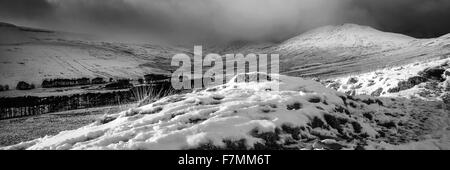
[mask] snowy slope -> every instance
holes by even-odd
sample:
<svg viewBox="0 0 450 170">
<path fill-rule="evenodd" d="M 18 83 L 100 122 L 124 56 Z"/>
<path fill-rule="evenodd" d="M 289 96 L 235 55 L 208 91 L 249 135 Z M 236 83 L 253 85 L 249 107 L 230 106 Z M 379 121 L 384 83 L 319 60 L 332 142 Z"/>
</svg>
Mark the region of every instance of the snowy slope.
<svg viewBox="0 0 450 170">
<path fill-rule="evenodd" d="M 76 130 L 62 132 L 58 135 L 46 137 L 8 147 L 1 149 L 402 149 L 406 148 L 423 149 L 450 149 L 448 111 L 438 108 L 439 103 L 416 100 L 381 98 L 375 98 L 367 96 L 349 96 L 324 87 L 318 82 L 285 76 L 271 75 L 273 81 L 263 82 L 236 83 L 232 80 L 228 84 L 188 94 L 170 96 L 150 104 L 113 115 L 107 115 L 102 119 L 95 123 Z M 279 91 L 273 89 L 278 82 L 280 86 Z M 253 76 L 258 74 L 249 74 Z"/>
<path fill-rule="evenodd" d="M 350 95 L 366 95 L 390 97 L 421 98 L 419 99 L 441 101 L 446 98 L 450 91 L 450 59 L 443 59 L 439 60 L 433 60 L 426 62 L 414 63 L 401 66 L 377 70 L 372 72 L 361 74 L 355 74 L 347 76 L 331 79 L 323 82 L 326 86 Z"/>
<path fill-rule="evenodd" d="M 213 46 L 207 48 L 208 52 L 212 52 L 222 54 L 237 53 L 250 54 L 248 53 L 265 54 L 280 54 L 280 69 L 281 73 L 292 76 L 299 76 L 329 78 L 355 73 L 363 73 L 387 67 L 407 64 L 432 59 L 446 58 L 450 57 L 450 35 L 429 39 L 419 39 L 399 34 L 380 31 L 370 27 L 351 24 L 346 24 L 342 25 L 321 27 L 304 33 L 280 43 L 255 43 L 239 41 L 224 45 Z"/>
<path fill-rule="evenodd" d="M 87 77 L 92 78 L 96 77 L 129 78 L 136 78 L 151 73 L 168 73 L 171 58 L 174 54 L 185 52 L 183 48 L 166 47 L 150 44 L 136 44 L 111 42 L 107 42 L 99 40 L 92 40 L 96 38 L 83 35 L 27 28 L 1 23 L 0 28 L 0 84 L 4 85 L 7 84 L 11 87 L 15 87 L 18 81 L 24 81 L 40 85 L 43 79 L 50 78 L 76 78 Z"/>
<path fill-rule="evenodd" d="M 351 24 L 346 24 L 342 25 L 321 27 L 304 33 L 280 43 L 256 43 L 241 41 L 233 42 L 229 44 L 212 46 L 208 46 L 207 51 L 222 54 L 238 53 L 247 54 L 251 53 L 260 54 L 280 54 L 280 70 L 282 74 L 300 77 L 316 77 L 327 78 L 340 76 L 355 73 L 362 73 L 390 66 L 402 65 L 429 59 L 440 58 L 445 58 L 450 56 L 450 40 L 447 36 L 431 39 L 418 39 L 404 35 L 380 31 L 370 27 Z"/>
<path fill-rule="evenodd" d="M 321 77 L 326 78 L 340 76 L 348 74 L 366 72 L 390 66 L 402 65 L 424 60 L 436 58 L 445 58 L 450 57 L 450 39 L 446 36 L 433 39 L 417 39 L 403 35 L 385 32 L 380 31 L 369 27 L 352 24 L 345 24 L 338 26 L 327 26 L 310 31 L 288 40 L 272 48 L 268 52 L 280 54 L 282 60 L 281 71 L 285 74 L 296 76 Z"/>
<path fill-rule="evenodd" d="M 335 47 L 344 48 L 369 47 L 373 48 L 376 47 L 382 49 L 387 49 L 396 48 L 408 45 L 411 42 L 415 40 L 414 38 L 399 34 L 390 33 L 386 33 L 367 26 L 363 26 L 352 24 L 345 24 L 340 26 L 327 26 L 316 29 L 310 31 L 288 40 L 283 43 L 278 47 L 281 49 L 296 49 L 300 47 L 304 47 L 329 48 L 337 48 Z"/>
<path fill-rule="evenodd" d="M 0 84 L 7 84 L 11 87 L 15 86 L 18 81 L 28 81 L 39 85 L 44 78 L 51 78 L 110 77 L 133 78 L 144 74 L 157 72 L 166 73 L 175 68 L 170 68 L 170 60 L 175 54 L 182 53 L 192 54 L 193 47 L 184 48 L 149 44 L 134 44 L 103 41 L 90 36 L 21 27 L 2 23 L 0 29 Z M 450 56 L 450 36 L 448 35 L 433 39 L 417 39 L 403 35 L 379 31 L 369 27 L 350 24 L 336 26 L 327 26 L 307 32 L 280 43 L 256 43 L 239 41 L 223 45 L 204 45 L 204 54 L 213 53 L 225 54 L 232 53 L 280 54 L 280 70 L 282 74 L 293 76 L 322 77 L 328 78 L 357 73 L 363 73 L 389 66 L 401 65 L 434 58 L 445 58 Z"/>
</svg>

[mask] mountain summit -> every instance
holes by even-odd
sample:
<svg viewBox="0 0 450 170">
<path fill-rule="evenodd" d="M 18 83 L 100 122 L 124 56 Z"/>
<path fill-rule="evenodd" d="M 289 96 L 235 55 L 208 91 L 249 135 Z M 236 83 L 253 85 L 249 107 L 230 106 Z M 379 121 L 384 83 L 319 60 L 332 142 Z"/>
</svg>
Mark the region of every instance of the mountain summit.
<svg viewBox="0 0 450 170">
<path fill-rule="evenodd" d="M 365 72 L 386 67 L 407 64 L 418 61 L 429 59 L 446 57 L 450 56 L 450 40 L 444 36 L 442 37 L 430 39 L 418 39 L 404 35 L 380 31 L 370 27 L 353 24 L 346 24 L 337 26 L 326 26 L 312 30 L 287 40 L 271 49 L 271 53 L 279 53 L 284 63 L 281 67 L 282 73 L 294 76 L 323 77 L 332 77 L 347 74 Z"/>
<path fill-rule="evenodd" d="M 415 40 L 414 38 L 407 36 L 399 34 L 383 32 L 367 26 L 363 26 L 354 24 L 343 24 L 345 25 L 333 26 L 327 26 L 315 29 L 290 39 L 281 44 L 280 48 L 314 47 L 327 48 L 340 48 L 344 47 L 348 48 L 367 47 L 393 48 L 405 45 Z"/>
</svg>

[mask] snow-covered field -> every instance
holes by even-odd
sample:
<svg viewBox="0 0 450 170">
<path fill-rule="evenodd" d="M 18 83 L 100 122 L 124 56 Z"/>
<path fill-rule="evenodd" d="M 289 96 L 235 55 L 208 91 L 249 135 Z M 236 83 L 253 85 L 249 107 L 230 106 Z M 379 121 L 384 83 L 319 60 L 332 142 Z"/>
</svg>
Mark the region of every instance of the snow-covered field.
<svg viewBox="0 0 450 170">
<path fill-rule="evenodd" d="M 147 105 L 104 117 L 95 123 L 76 130 L 62 132 L 58 135 L 45 137 L 1 149 L 450 149 L 449 128 L 450 121 L 448 110 L 444 110 L 441 102 L 418 100 L 413 100 L 402 98 L 378 98 L 367 96 L 351 96 L 325 87 L 315 81 L 286 76 L 270 75 L 273 81 L 261 82 L 237 83 L 232 80 L 227 84 L 187 94 L 170 96 Z M 279 91 L 274 89 L 278 83 Z"/>
</svg>

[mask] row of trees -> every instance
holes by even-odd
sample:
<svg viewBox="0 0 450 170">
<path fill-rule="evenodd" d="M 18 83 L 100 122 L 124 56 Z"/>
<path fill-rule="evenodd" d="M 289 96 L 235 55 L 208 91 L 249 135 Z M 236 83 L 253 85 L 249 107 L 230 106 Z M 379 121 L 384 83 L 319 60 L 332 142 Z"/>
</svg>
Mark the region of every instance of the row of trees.
<svg viewBox="0 0 450 170">
<path fill-rule="evenodd" d="M 32 84 L 22 81 L 18 82 L 18 83 L 16 87 L 17 90 L 28 90 L 35 89 L 35 85 L 31 83 Z"/>
<path fill-rule="evenodd" d="M 19 90 L 30 90 L 35 88 L 35 86 L 36 85 L 32 84 L 22 81 L 21 81 L 16 85 L 16 89 Z M 10 89 L 9 85 L 0 85 L 0 92 L 2 91 L 6 91 L 10 90 Z"/>
<path fill-rule="evenodd" d="M 0 98 L 0 119 L 12 118 L 17 117 L 33 115 L 38 115 L 48 113 L 79 109 L 96 107 L 125 104 L 135 102 L 137 101 L 130 91 L 112 91 L 114 92 L 98 93 L 93 93 L 79 94 L 64 96 L 37 97 L 31 96 L 20 97 L 4 98 Z"/>
<path fill-rule="evenodd" d="M 4 85 L 0 85 L 0 91 L 8 91 L 9 90 L 9 86 L 7 85 L 2 86 Z"/>
<path fill-rule="evenodd" d="M 102 78 L 98 77 L 91 80 L 89 78 L 69 79 L 46 79 L 42 82 L 41 87 L 44 88 L 50 88 L 67 87 L 96 84 L 103 84 L 107 82 Z M 17 83 L 16 88 L 18 90 L 29 90 L 37 88 L 34 84 L 23 81 L 21 81 Z M 1 86 L 0 84 L 0 91 L 4 91 L 9 90 L 9 86 Z"/>
<path fill-rule="evenodd" d="M 160 74 L 146 74 L 148 75 L 144 75 L 144 79 L 147 84 L 150 84 L 155 82 L 166 81 L 170 81 L 170 77 L 166 75 Z"/>
<path fill-rule="evenodd" d="M 95 84 L 101 84 L 106 83 L 103 78 L 97 77 L 99 78 L 94 78 L 92 81 L 88 78 L 69 79 L 59 79 L 61 78 L 55 79 L 46 79 L 42 82 L 41 87 L 44 88 L 51 88 L 66 87 L 77 86 Z"/>
<path fill-rule="evenodd" d="M 6 97 L 0 98 L 0 119 L 4 119 L 18 117 L 56 112 L 79 109 L 115 105 L 127 104 L 137 102 L 142 99 L 136 93 L 136 89 L 131 88 L 133 87 L 129 80 L 118 80 L 104 86 L 106 88 L 114 89 L 114 91 L 109 91 L 94 93 L 75 94 L 71 95 L 42 97 L 27 96 L 19 97 Z M 163 81 L 159 82 L 156 82 L 145 85 L 143 93 L 153 98 L 158 98 L 170 93 L 175 92 L 171 87 L 170 81 Z M 26 89 L 31 88 L 32 85 L 24 82 L 19 85 L 21 89 Z M 126 90 L 117 90 L 119 89 L 128 89 Z"/>
<path fill-rule="evenodd" d="M 40 87 L 45 88 L 53 88 L 68 87 L 88 85 L 103 84 L 108 83 L 102 77 L 98 77 L 93 79 L 86 78 L 66 79 L 59 78 L 53 79 L 44 79 Z M 166 75 L 158 74 L 147 74 L 142 78 L 138 79 L 139 84 L 150 84 L 163 81 L 169 81 L 170 77 Z M 114 82 L 111 77 L 109 83 L 106 87 L 108 89 L 124 89 L 132 87 L 130 80 L 124 79 L 120 79 Z M 23 81 L 20 81 L 15 88 L 18 90 L 30 90 L 36 88 L 34 84 Z M 0 86 L 0 91 L 9 90 L 9 86 Z"/>
</svg>

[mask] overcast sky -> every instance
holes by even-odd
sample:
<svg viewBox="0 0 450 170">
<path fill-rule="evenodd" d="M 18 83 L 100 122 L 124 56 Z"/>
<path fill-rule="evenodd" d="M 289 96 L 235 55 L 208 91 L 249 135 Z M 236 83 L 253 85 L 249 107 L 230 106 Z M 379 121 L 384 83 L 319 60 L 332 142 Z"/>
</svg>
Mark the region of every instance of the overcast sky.
<svg viewBox="0 0 450 170">
<path fill-rule="evenodd" d="M 351 23 L 371 26 L 381 30 L 406 34 L 417 38 L 430 37 L 436 37 L 450 32 L 450 0 L 0 0 L 0 21 L 21 25 L 92 34 L 131 37 L 151 37 L 158 35 L 169 39 L 191 41 L 195 42 L 206 39 L 212 41 L 254 40 L 262 41 L 279 41 L 301 33 L 310 29 L 325 25 Z"/>
</svg>

